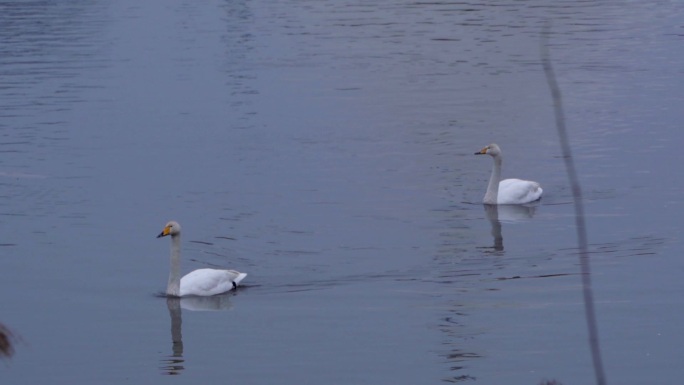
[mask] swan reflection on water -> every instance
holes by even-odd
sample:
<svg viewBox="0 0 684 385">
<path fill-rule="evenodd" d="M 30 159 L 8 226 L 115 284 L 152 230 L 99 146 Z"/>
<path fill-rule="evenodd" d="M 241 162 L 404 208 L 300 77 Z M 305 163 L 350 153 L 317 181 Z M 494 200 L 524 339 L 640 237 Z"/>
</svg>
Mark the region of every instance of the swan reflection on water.
<svg viewBox="0 0 684 385">
<path fill-rule="evenodd" d="M 183 347 L 182 334 L 182 320 L 181 299 L 176 297 L 167 297 L 167 305 L 171 321 L 172 353 L 170 356 L 166 356 L 162 358 L 160 367 L 162 374 L 171 375 L 179 375 L 184 369 Z"/>
<path fill-rule="evenodd" d="M 233 292 L 228 294 L 219 295 L 208 297 L 200 297 L 192 296 L 180 298 L 178 297 L 167 297 L 166 301 L 171 321 L 171 329 L 172 351 L 171 355 L 162 357 L 160 367 L 162 374 L 167 375 L 180 375 L 185 368 L 184 364 L 185 360 L 183 356 L 182 323 L 182 309 L 190 311 L 221 311 L 233 308 L 230 299 L 234 294 Z"/>
<path fill-rule="evenodd" d="M 236 294 L 232 293 L 228 293 L 209 297 L 192 296 L 180 298 L 180 308 L 191 311 L 222 311 L 231 309 L 232 307 L 231 297 Z"/>
<path fill-rule="evenodd" d="M 523 205 L 504 205 L 484 204 L 485 214 L 491 225 L 491 233 L 494 239 L 494 243 L 492 247 L 497 253 L 504 250 L 502 231 L 502 223 L 517 223 L 530 220 L 534 215 L 539 202 L 529 204 Z"/>
</svg>

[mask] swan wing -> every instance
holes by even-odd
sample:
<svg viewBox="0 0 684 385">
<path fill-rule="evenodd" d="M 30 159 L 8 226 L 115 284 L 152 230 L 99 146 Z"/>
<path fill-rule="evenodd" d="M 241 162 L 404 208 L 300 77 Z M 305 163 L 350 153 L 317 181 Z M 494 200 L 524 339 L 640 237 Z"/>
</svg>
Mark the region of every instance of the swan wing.
<svg viewBox="0 0 684 385">
<path fill-rule="evenodd" d="M 191 272 L 181 278 L 180 287 L 180 295 L 183 296 L 187 295 L 210 296 L 226 292 L 233 289 L 233 283 L 238 284 L 241 280 L 245 278 L 247 274 L 238 272 L 234 270 L 226 270 L 210 269 L 198 269 Z"/>
<path fill-rule="evenodd" d="M 532 181 L 517 179 L 506 179 L 501 181 L 500 180 L 497 201 L 498 204 L 521 204 L 533 202 L 541 198 L 543 191 L 539 183 Z"/>
</svg>

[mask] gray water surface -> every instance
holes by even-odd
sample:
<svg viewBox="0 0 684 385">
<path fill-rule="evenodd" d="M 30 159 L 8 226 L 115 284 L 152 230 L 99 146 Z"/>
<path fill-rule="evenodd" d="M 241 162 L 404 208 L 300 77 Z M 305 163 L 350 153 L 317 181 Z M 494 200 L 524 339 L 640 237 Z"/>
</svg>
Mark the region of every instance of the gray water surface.
<svg viewBox="0 0 684 385">
<path fill-rule="evenodd" d="M 554 124 L 552 105 L 539 57 L 539 34 L 546 21 L 552 21 L 551 54 L 563 93 L 570 136 L 584 192 L 601 344 L 608 381 L 617 384 L 674 384 L 680 380 L 684 318 L 681 225 L 683 177 L 680 171 L 684 93 L 682 25 L 684 6 L 677 2 L 499 1 L 495 2 L 209 1 L 0 2 L 0 321 L 17 335 L 15 356 L 0 365 L 0 382 L 9 384 L 168 383 L 228 382 L 242 384 L 534 384 L 553 378 L 567 385 L 593 382 L 582 300 L 572 203 Z M 168 240 L 154 238 L 170 218 L 183 224 L 183 271 L 204 267 L 231 267 L 250 274 L 238 292 L 207 299 L 168 300 L 162 296 L 168 273 Z M 481 205 L 492 161 L 472 154 L 494 140 L 504 149 L 504 176 L 539 180 L 545 191 L 542 201 L 528 207 L 502 207 L 495 213 Z"/>
</svg>

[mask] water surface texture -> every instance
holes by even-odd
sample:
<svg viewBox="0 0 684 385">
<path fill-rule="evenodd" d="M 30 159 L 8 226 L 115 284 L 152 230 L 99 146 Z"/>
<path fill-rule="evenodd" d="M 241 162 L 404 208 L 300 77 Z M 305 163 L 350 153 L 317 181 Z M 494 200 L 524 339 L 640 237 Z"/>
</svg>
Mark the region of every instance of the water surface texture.
<svg viewBox="0 0 684 385">
<path fill-rule="evenodd" d="M 550 50 L 565 103 L 567 122 L 585 199 L 599 332 L 607 377 L 614 384 L 671 384 L 681 382 L 684 313 L 681 221 L 684 175 L 680 172 L 684 91 L 683 5 L 679 2 L 495 1 L 488 2 L 324 1 L 56 1 L 0 2 L 0 322 L 15 335 L 14 355 L 0 364 L 2 384 L 152 384 L 205 382 L 245 384 L 537 384 L 545 378 L 578 385 L 593 382 L 582 299 L 571 196 L 555 130 L 552 104 L 539 56 L 540 31 L 548 20 L 551 24 Z M 238 293 L 209 298 L 167 299 L 162 297 L 168 274 L 169 239 L 154 239 L 170 218 L 183 224 L 183 271 L 204 267 L 231 267 L 249 274 Z M 504 151 L 504 176 L 539 180 L 546 194 L 538 205 L 487 210 L 481 203 L 493 161 L 472 153 L 495 141 Z"/>
</svg>

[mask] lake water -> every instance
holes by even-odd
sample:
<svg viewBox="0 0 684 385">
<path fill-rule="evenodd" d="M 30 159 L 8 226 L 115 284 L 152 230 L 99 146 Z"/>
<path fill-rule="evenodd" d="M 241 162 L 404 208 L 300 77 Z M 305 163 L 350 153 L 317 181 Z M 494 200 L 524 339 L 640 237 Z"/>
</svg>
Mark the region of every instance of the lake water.
<svg viewBox="0 0 684 385">
<path fill-rule="evenodd" d="M 536 384 L 547 378 L 567 384 L 589 384 L 594 380 L 584 316 L 572 203 L 555 128 L 552 104 L 539 57 L 540 31 L 551 20 L 551 54 L 563 94 L 571 142 L 584 193 L 600 341 L 608 382 L 616 384 L 671 384 L 680 382 L 684 315 L 681 221 L 684 175 L 680 172 L 684 94 L 682 2 L 495 1 L 482 4 L 464 2 L 330 1 L 126 1 L 26 1 L 0 2 L 0 321 L 16 335 L 14 356 L 0 364 L 1 384 L 148 384 L 216 382 L 243 384 Z M 184 225 L 183 271 L 217 265 L 249 273 L 239 292 L 208 299 L 164 299 L 170 242 L 154 238 L 170 218 Z M 493 161 L 472 154 L 495 140 L 504 150 L 504 175 L 538 180 L 546 191 L 541 202 L 528 208 L 501 208 L 495 218 L 481 204 Z"/>
</svg>

